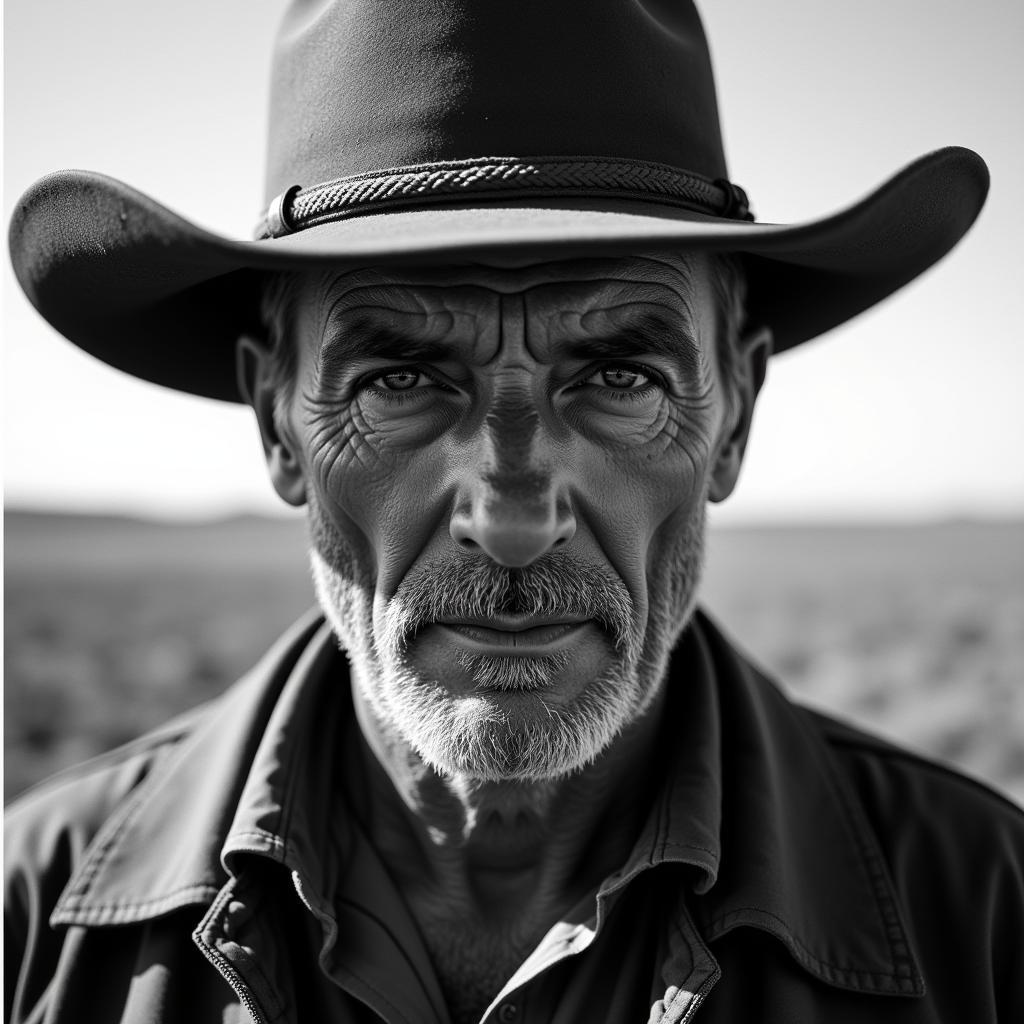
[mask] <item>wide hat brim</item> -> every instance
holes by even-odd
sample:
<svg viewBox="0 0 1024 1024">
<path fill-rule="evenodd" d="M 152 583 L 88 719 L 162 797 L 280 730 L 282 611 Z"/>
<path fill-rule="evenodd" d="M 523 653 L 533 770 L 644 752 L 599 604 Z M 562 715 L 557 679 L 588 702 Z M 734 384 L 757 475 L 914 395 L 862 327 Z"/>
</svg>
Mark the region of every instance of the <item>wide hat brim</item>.
<svg viewBox="0 0 1024 1024">
<path fill-rule="evenodd" d="M 234 346 L 241 333 L 259 329 L 259 286 L 263 272 L 332 268 L 612 256 L 665 251 L 714 251 L 742 253 L 748 271 L 750 316 L 773 329 L 776 352 L 787 350 L 842 323 L 898 290 L 946 254 L 972 225 L 984 203 L 989 181 L 985 162 L 969 149 L 950 147 L 919 158 L 861 200 L 829 217 L 792 225 L 727 220 L 646 201 L 574 199 L 432 206 L 356 216 L 259 242 L 231 240 L 206 231 L 116 179 L 90 172 L 63 171 L 39 180 L 20 200 L 10 226 L 10 247 L 16 276 L 33 305 L 58 332 L 98 358 L 139 378 L 201 396 L 238 402 Z"/>
</svg>

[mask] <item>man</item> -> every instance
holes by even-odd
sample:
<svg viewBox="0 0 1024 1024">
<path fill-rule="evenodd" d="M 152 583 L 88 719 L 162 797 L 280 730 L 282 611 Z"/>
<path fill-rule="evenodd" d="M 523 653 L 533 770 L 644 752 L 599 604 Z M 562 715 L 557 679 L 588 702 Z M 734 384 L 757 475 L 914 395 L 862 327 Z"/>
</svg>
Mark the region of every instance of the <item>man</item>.
<svg viewBox="0 0 1024 1024">
<path fill-rule="evenodd" d="M 983 163 L 964 149 L 932 153 L 843 214 L 799 227 L 754 224 L 743 192 L 726 177 L 707 50 L 695 10 L 686 2 L 406 4 L 336 0 L 289 10 L 276 55 L 267 210 L 252 244 L 213 237 L 110 178 L 70 171 L 43 180 L 23 198 L 10 235 L 18 278 L 43 315 L 80 346 L 145 379 L 253 406 L 273 484 L 284 501 L 308 507 L 314 578 L 323 614 L 298 624 L 251 674 L 212 705 L 38 790 L 13 810 L 8 830 L 8 1015 L 12 1020 L 501 1021 L 907 1021 L 1020 1019 L 1024 828 L 1019 812 L 980 785 L 788 702 L 694 609 L 707 501 L 725 500 L 736 482 L 767 357 L 841 323 L 910 280 L 950 249 L 975 219 L 988 183 Z"/>
</svg>

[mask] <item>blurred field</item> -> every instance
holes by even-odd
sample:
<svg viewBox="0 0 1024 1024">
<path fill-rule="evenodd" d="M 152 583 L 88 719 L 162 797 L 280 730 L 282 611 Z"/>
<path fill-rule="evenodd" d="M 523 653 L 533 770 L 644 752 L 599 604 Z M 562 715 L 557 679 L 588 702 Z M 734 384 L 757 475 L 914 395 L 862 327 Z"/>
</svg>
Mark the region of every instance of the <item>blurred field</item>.
<svg viewBox="0 0 1024 1024">
<path fill-rule="evenodd" d="M 704 603 L 739 645 L 779 677 L 793 694 L 966 769 L 1024 801 L 1024 524 L 955 523 L 915 527 L 719 529 L 712 534 Z M 6 516 L 5 799 L 48 773 L 113 746 L 220 691 L 255 661 L 279 632 L 313 602 L 306 575 L 304 532 L 299 522 L 244 519 L 197 525 L 173 525 L 98 517 L 67 517 L 13 512 Z"/>
</svg>

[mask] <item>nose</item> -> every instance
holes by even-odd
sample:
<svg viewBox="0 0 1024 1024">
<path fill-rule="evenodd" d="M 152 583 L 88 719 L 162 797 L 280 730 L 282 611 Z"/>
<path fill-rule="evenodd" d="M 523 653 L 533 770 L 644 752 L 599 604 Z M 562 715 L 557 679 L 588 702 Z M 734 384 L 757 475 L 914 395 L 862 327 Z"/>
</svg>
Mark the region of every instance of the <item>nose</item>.
<svg viewBox="0 0 1024 1024">
<path fill-rule="evenodd" d="M 499 493 L 485 494 L 456 510 L 452 517 L 450 531 L 452 538 L 466 550 L 481 551 L 498 564 L 512 568 L 522 568 L 532 563 L 548 552 L 566 543 L 575 534 L 576 524 L 572 514 L 560 509 L 555 501 L 526 504 L 509 498 Z"/>
<path fill-rule="evenodd" d="M 450 524 L 450 535 L 463 549 L 481 552 L 500 565 L 512 568 L 525 567 L 550 551 L 567 543 L 576 533 L 576 520 L 568 500 L 567 489 L 554 466 L 555 460 L 544 455 L 543 444 L 533 437 L 533 443 L 523 444 L 523 434 L 536 424 L 528 418 L 518 420 L 505 437 L 492 421 L 483 451 L 476 452 L 462 474 L 461 486 Z"/>
</svg>

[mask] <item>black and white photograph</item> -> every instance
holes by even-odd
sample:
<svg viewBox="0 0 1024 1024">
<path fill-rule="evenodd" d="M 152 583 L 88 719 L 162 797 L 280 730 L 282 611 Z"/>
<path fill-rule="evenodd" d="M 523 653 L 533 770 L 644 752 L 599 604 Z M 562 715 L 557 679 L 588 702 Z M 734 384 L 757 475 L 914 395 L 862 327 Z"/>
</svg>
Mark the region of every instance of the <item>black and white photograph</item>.
<svg viewBox="0 0 1024 1024">
<path fill-rule="evenodd" d="M 733 0 L 224 0 L 167 4 L 7 0 L 4 7 L 4 841 L 4 1016 L 12 1024 L 812 1024 L 1014 1024 L 1024 1019 L 1024 344 L 1018 305 L 1024 262 L 1024 7 L 1010 0 L 751 4 Z"/>
</svg>

